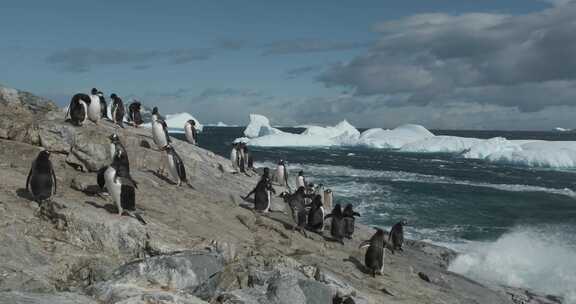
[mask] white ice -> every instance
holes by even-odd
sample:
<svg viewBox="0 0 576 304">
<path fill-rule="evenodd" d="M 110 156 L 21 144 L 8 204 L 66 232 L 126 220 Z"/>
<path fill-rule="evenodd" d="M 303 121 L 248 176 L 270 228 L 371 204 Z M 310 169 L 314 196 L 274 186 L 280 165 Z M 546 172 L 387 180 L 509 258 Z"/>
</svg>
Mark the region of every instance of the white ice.
<svg viewBox="0 0 576 304">
<path fill-rule="evenodd" d="M 196 128 L 199 132 L 203 130 L 203 125 L 199 122 L 200 121 L 190 114 L 185 112 L 182 113 L 172 114 L 165 115 L 165 121 L 169 129 L 184 129 L 184 126 L 187 121 L 192 119 L 196 121 Z M 147 123 L 142 125 L 144 126 L 142 127 L 151 128 L 151 123 Z"/>
</svg>

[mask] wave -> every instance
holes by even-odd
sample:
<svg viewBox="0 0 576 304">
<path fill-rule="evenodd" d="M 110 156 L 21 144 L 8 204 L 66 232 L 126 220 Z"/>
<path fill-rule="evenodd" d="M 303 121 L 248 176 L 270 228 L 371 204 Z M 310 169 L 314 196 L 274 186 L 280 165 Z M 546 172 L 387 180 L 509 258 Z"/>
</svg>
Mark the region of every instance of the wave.
<svg viewBox="0 0 576 304">
<path fill-rule="evenodd" d="M 396 182 L 458 185 L 463 186 L 486 188 L 510 192 L 540 192 L 571 197 L 576 197 L 576 192 L 567 188 L 562 189 L 528 185 L 516 184 L 496 184 L 453 179 L 449 177 L 430 175 L 400 171 L 382 171 L 362 169 L 357 169 L 346 166 L 290 163 L 287 167 L 289 171 L 293 171 L 304 170 L 307 175 L 311 176 L 311 180 L 318 179 L 316 183 L 322 183 L 334 189 L 338 189 L 338 195 L 344 196 L 355 197 L 360 193 L 365 194 L 375 194 L 370 192 L 382 192 L 382 185 L 372 184 L 368 181 L 364 182 L 349 181 L 358 178 L 380 178 Z M 275 168 L 276 164 L 272 162 L 255 162 L 255 167 L 264 167 Z M 346 177 L 346 182 L 342 184 L 341 177 Z M 329 182 L 335 182 L 339 185 L 330 185 Z M 290 180 L 289 183 L 295 182 Z"/>
<path fill-rule="evenodd" d="M 459 249 L 463 251 L 449 266 L 449 270 L 478 280 L 500 283 L 505 285 L 532 289 L 536 291 L 563 296 L 567 303 L 576 303 L 576 258 L 576 243 L 573 228 L 562 226 L 549 226 L 545 227 L 518 227 L 503 235 L 496 242 L 486 243 L 469 243 Z"/>
</svg>

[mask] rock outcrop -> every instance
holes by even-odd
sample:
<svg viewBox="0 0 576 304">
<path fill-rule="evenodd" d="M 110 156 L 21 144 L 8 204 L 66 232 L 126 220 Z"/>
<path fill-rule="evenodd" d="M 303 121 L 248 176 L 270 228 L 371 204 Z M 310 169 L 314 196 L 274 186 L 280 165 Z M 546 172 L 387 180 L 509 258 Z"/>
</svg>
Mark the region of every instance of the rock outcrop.
<svg viewBox="0 0 576 304">
<path fill-rule="evenodd" d="M 258 178 L 232 174 L 229 161 L 211 152 L 173 138 L 174 146 L 184 161 L 193 187 L 179 187 L 157 172 L 162 156 L 155 148 L 148 129 L 118 128 L 108 121 L 76 127 L 64 122 L 65 113 L 44 99 L 12 89 L 0 88 L 0 243 L 0 303 L 123 303 L 243 303 L 247 304 L 354 303 L 516 303 L 521 296 L 533 303 L 555 303 L 556 298 L 537 296 L 530 292 L 502 287 L 491 288 L 447 271 L 446 267 L 455 254 L 448 249 L 421 242 L 408 241 L 403 253 L 388 256 L 383 276 L 372 278 L 362 266 L 363 253 L 357 249 L 361 240 L 368 239 L 373 232 L 370 228 L 358 224 L 354 239 L 342 246 L 314 233 L 303 234 L 291 231 L 292 219 L 283 212 L 285 204 L 278 198 L 274 198 L 274 212 L 266 216 L 255 214 L 241 198 L 256 184 Z M 133 177 L 138 183 L 136 198 L 137 213 L 147 224 L 131 216 L 117 216 L 114 203 L 96 185 L 96 171 L 110 163 L 108 136 L 116 131 L 128 152 Z M 40 206 L 31 200 L 25 189 L 25 181 L 32 161 L 40 149 L 50 149 L 59 187 L 50 207 Z"/>
</svg>

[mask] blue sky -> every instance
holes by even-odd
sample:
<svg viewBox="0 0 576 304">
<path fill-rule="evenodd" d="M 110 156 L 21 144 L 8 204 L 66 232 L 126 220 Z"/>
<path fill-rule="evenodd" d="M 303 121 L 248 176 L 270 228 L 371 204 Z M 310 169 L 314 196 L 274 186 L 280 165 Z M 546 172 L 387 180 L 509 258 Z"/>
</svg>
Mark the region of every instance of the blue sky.
<svg viewBox="0 0 576 304">
<path fill-rule="evenodd" d="M 570 28 L 569 23 L 549 24 L 546 15 L 571 13 L 572 4 L 532 0 L 499 0 L 467 1 L 463 0 L 355 1 L 21 1 L 1 0 L 0 5 L 0 68 L 2 72 L 0 83 L 52 98 L 65 105 L 72 94 L 96 87 L 108 94 L 115 92 L 126 99 L 138 98 L 150 105 L 158 105 L 163 113 L 187 111 L 206 122 L 246 123 L 250 111 L 265 114 L 278 123 L 333 123 L 346 118 L 359 127 L 390 127 L 402 123 L 422 123 L 429 127 L 482 129 L 489 128 L 530 129 L 546 128 L 569 122 L 567 113 L 576 113 L 569 101 L 573 93 L 571 72 L 555 73 L 544 71 L 555 67 L 531 67 L 524 70 L 498 70 L 499 65 L 500 56 L 480 57 L 465 48 L 482 50 L 494 43 L 505 45 L 519 36 L 525 40 L 510 42 L 511 46 L 532 40 L 536 33 Z M 561 101 L 551 103 L 524 99 L 540 94 L 543 99 L 551 91 L 563 91 Z M 551 77 L 533 78 L 534 69 Z M 454 70 L 461 66 L 469 66 L 467 74 Z M 465 83 L 453 79 L 467 78 L 475 79 Z M 436 68 L 439 64 L 450 67 L 450 71 Z M 510 24 L 516 32 L 501 28 Z M 531 33 L 519 29 L 533 26 Z M 498 54 L 511 48 L 503 47 Z M 506 35 L 506 40 L 494 39 Z"/>
</svg>

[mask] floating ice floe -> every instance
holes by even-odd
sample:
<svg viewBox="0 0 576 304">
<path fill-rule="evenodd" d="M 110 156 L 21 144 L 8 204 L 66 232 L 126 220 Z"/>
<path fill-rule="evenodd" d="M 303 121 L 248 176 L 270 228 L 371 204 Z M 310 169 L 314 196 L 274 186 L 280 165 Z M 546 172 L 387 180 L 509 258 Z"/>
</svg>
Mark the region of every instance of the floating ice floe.
<svg viewBox="0 0 576 304">
<path fill-rule="evenodd" d="M 334 126 L 323 127 L 317 126 L 311 126 L 299 134 L 284 132 L 276 128 L 271 127 L 268 119 L 261 115 L 252 114 L 250 123 L 244 133 L 246 137 L 240 140 L 252 146 L 269 147 L 321 147 L 360 146 L 372 148 L 395 150 L 402 152 L 435 153 L 446 153 L 457 154 L 464 158 L 485 160 L 490 162 L 533 167 L 554 168 L 576 168 L 576 141 L 570 141 L 512 140 L 500 137 L 488 139 L 469 138 L 452 136 L 436 136 L 423 126 L 412 124 L 403 125 L 393 129 L 369 129 L 361 133 L 345 120 Z"/>
</svg>

